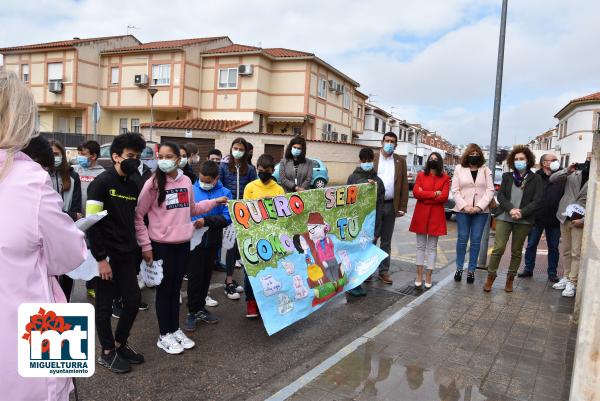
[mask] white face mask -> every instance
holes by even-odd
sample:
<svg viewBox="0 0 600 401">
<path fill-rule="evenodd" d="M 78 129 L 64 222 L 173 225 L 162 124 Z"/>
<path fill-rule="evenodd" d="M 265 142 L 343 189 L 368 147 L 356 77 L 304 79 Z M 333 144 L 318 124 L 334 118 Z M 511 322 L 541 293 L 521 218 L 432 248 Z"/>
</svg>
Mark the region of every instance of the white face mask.
<svg viewBox="0 0 600 401">
<path fill-rule="evenodd" d="M 555 171 L 557 171 L 560 167 L 560 162 L 557 160 L 550 163 L 550 170 L 554 172 Z"/>
<path fill-rule="evenodd" d="M 179 164 L 180 169 L 181 168 L 184 168 L 186 166 L 188 159 L 185 157 L 181 157 Z"/>
<path fill-rule="evenodd" d="M 200 182 L 200 186 L 203 190 L 208 191 L 212 190 L 214 188 L 214 184 L 212 183 L 205 183 L 201 181 Z"/>
<path fill-rule="evenodd" d="M 244 155 L 245 152 L 244 151 L 236 150 L 232 150 L 232 156 L 237 160 L 241 159 Z"/>
<path fill-rule="evenodd" d="M 176 169 L 175 161 L 174 160 L 162 159 L 157 162 L 159 169 L 165 173 L 169 173 Z"/>
<path fill-rule="evenodd" d="M 55 167 L 59 167 L 62 163 L 62 156 L 55 156 L 54 159 L 54 165 Z"/>
</svg>

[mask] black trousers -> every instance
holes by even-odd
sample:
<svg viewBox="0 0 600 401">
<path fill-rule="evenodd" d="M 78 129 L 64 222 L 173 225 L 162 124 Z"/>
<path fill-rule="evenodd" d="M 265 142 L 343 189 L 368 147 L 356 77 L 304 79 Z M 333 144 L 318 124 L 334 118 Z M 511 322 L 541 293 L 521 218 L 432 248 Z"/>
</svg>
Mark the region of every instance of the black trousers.
<svg viewBox="0 0 600 401">
<path fill-rule="evenodd" d="M 154 260 L 163 260 L 163 278 L 159 286 L 157 286 L 155 304 L 160 333 L 162 335 L 173 333 L 179 329 L 179 315 L 180 307 L 179 300 L 182 281 L 187 268 L 190 254 L 190 242 L 175 244 L 171 244 L 159 243 L 152 241 L 152 245 Z"/>
<path fill-rule="evenodd" d="M 234 244 L 233 248 L 227 250 L 226 255 L 226 275 L 228 276 L 232 276 L 234 272 L 235 264 L 235 263 L 239 258 L 240 260 L 240 255 L 236 240 Z"/>
<path fill-rule="evenodd" d="M 137 314 L 141 298 L 141 294 L 137 282 L 135 253 L 122 254 L 112 253 L 109 252 L 109 261 L 112 271 L 113 276 L 112 280 L 107 280 L 97 279 L 96 302 L 95 306 L 96 312 L 96 326 L 101 346 L 103 350 L 112 350 L 115 346 L 115 341 L 121 344 L 126 343 Z M 120 294 L 123 302 L 123 309 L 115 331 L 114 336 L 113 335 L 111 324 L 112 304 L 116 294 Z"/>
<path fill-rule="evenodd" d="M 188 285 L 187 289 L 188 301 L 188 310 L 191 315 L 205 308 L 205 300 L 208 293 L 218 247 L 209 247 L 205 248 L 198 245 L 191 253 L 188 268 Z"/>
<path fill-rule="evenodd" d="M 73 285 L 73 281 L 70 277 L 65 274 L 66 275 L 61 275 L 58 277 L 58 281 L 60 286 L 64 293 L 68 303 L 69 301 L 70 303 L 70 298 L 72 291 Z"/>
</svg>

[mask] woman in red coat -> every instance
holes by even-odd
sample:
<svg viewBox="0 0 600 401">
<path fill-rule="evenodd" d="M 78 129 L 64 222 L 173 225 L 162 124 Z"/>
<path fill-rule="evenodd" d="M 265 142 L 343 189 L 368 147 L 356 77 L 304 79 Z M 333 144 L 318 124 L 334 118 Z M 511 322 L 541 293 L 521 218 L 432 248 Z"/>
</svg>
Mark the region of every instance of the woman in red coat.
<svg viewBox="0 0 600 401">
<path fill-rule="evenodd" d="M 417 201 L 409 230 L 417 235 L 416 263 L 417 267 L 417 277 L 414 285 L 419 288 L 422 284 L 422 274 L 425 265 L 426 267 L 425 289 L 431 288 L 431 275 L 436 263 L 438 237 L 447 234 L 446 222 L 444 206 L 449 194 L 450 182 L 449 176 L 443 170 L 443 159 L 439 153 L 433 152 L 429 156 L 424 170 L 417 175 L 413 190 L 413 194 Z"/>
</svg>

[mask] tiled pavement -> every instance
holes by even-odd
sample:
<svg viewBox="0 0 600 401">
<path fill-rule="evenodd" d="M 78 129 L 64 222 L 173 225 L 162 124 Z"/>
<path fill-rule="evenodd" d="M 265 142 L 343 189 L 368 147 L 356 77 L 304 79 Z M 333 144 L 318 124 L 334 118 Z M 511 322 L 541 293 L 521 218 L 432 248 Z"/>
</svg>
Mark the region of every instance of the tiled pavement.
<svg viewBox="0 0 600 401">
<path fill-rule="evenodd" d="M 516 400 L 547 401 L 568 400 L 577 328 L 569 322 L 574 299 L 564 298 L 546 282 L 542 271 L 533 278 L 515 280 L 516 288 L 511 295 L 503 291 L 506 272 L 500 273 L 491 293 L 484 293 L 481 287 L 487 273 L 478 270 L 475 285 L 450 282 L 398 321 L 350 354 L 292 396 L 290 400 L 332 400 L 459 401 L 512 401 Z"/>
</svg>

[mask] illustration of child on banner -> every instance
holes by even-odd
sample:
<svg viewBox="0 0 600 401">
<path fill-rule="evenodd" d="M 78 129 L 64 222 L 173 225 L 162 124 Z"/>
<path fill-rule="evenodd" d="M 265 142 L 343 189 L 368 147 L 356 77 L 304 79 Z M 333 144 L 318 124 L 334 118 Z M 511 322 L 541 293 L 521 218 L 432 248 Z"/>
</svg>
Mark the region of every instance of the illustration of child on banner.
<svg viewBox="0 0 600 401">
<path fill-rule="evenodd" d="M 325 304 L 328 300 L 357 286 L 374 273 L 377 267 L 387 254 L 373 244 L 375 220 L 376 184 L 363 184 L 318 189 L 256 200 L 239 200 L 229 202 L 241 256 L 253 290 L 267 333 L 271 335 L 307 316 Z"/>
</svg>

